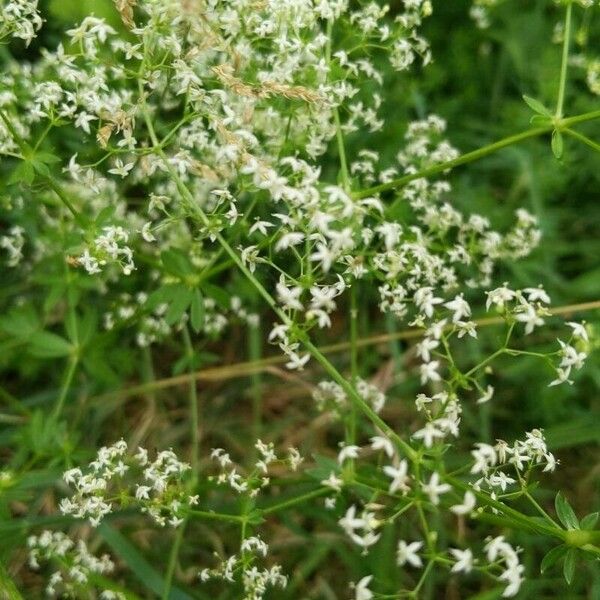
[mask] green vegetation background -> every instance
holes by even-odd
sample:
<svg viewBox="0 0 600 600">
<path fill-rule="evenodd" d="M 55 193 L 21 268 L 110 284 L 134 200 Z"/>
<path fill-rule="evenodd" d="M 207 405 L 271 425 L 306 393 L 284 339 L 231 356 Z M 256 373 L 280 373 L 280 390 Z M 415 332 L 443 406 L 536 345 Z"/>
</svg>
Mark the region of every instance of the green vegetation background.
<svg viewBox="0 0 600 600">
<path fill-rule="evenodd" d="M 386 81 L 388 101 L 383 109 L 386 122 L 383 132 L 369 139 L 369 147 L 379 149 L 386 164 L 400 147 L 407 121 L 435 113 L 447 119 L 450 142 L 464 152 L 527 128 L 531 112 L 520 97 L 527 94 L 553 106 L 558 82 L 560 47 L 551 42 L 554 26 L 563 16 L 548 0 L 508 0 L 493 12 L 491 29 L 479 31 L 468 17 L 469 2 L 463 0 L 434 1 L 434 15 L 428 20 L 423 34 L 432 42 L 434 63 L 425 70 L 400 75 L 389 73 Z M 464 210 L 486 214 L 496 226 L 509 223 L 516 208 L 525 207 L 538 217 L 544 237 L 540 248 L 526 260 L 505 267 L 497 279 L 518 288 L 543 283 L 556 306 L 600 299 L 600 157 L 567 137 L 563 160 L 555 160 L 547 139 L 537 139 L 510 148 L 452 173 L 453 201 Z M 557 489 L 562 489 L 580 515 L 598 509 L 600 493 L 600 352 L 595 352 L 572 387 L 547 388 L 552 374 L 528 358 L 502 363 L 496 373 L 497 396 L 489 407 L 465 410 L 465 453 L 473 440 L 514 439 L 533 427 L 544 427 L 550 447 L 562 461 L 556 473 L 546 479 L 538 496 L 549 506 Z M 41 416 L 24 424 L 0 423 L 0 460 L 11 467 L 18 456 L 34 456 L 31 469 L 15 487 L 0 492 L 0 562 L 13 567 L 27 532 L 25 524 L 59 524 L 60 519 L 30 516 L 44 512 L 45 490 L 52 487 L 65 461 L 89 456 L 99 444 L 128 431 L 132 408 L 110 403 L 76 415 L 78 438 L 47 430 Z M 394 542 L 385 539 L 366 558 L 348 550 L 341 539 L 320 538 L 291 520 L 287 524 L 300 540 L 291 551 L 297 563 L 290 588 L 277 598 L 346 598 L 348 593 L 336 588 L 337 582 L 371 572 L 390 581 L 391 591 L 398 576 L 382 571 Z M 5 317 L 0 324 L 0 363 L 2 386 L 29 408 L 43 407 L 59 392 L 60 372 L 12 347 Z M 589 562 L 581 566 L 573 586 L 567 588 L 558 569 L 540 581 L 539 560 L 550 547 L 533 535 L 519 534 L 511 537 L 524 547 L 528 580 L 518 598 L 600 598 L 600 569 Z M 218 399 L 206 408 L 205 428 L 220 430 L 212 436 L 242 452 L 250 439 L 247 417 L 251 401 L 248 381 L 236 380 L 207 390 Z M 130 567 L 132 586 L 141 593 L 159 586 L 167 549 L 161 544 L 150 544 L 141 532 L 126 540 L 126 526 L 119 531 L 111 527 L 102 533 L 112 550 Z M 109 0 L 52 0 L 41 3 L 48 23 L 41 36 L 28 50 L 14 50 L 25 60 L 33 60 L 41 45 L 53 46 L 60 39 L 60 31 L 91 12 L 121 26 Z M 176 443 L 187 427 L 164 417 L 176 409 L 178 392 L 168 392 L 160 403 L 153 440 L 163 448 Z M 566 101 L 567 116 L 597 109 L 599 100 L 586 89 L 583 71 L 571 68 Z M 266 402 L 265 424 L 274 432 L 302 424 L 302 410 L 311 400 L 304 395 L 294 400 L 302 405 L 293 409 Z M 121 366 L 117 373 L 122 383 L 145 379 L 143 355 L 133 346 L 114 350 Z M 482 593 L 443 586 L 443 573 L 438 587 L 432 585 L 424 597 L 498 599 L 502 590 Z M 370 335 L 394 328 L 375 313 L 362 317 L 360 335 Z M 21 284 L 11 273 L 3 273 L 0 300 L 3 313 Z M 600 54 L 600 15 L 596 12 L 588 24 L 588 55 Z M 378 368 L 379 354 L 366 351 L 361 358 L 365 375 Z M 168 347 L 157 376 L 169 377 L 176 362 Z M 204 556 L 195 546 L 182 555 L 182 563 L 197 566 Z M 335 530 L 333 518 L 320 510 L 305 508 L 306 518 L 325 521 Z M 254 355 L 212 347 L 213 355 L 223 351 L 232 363 Z M 351 158 L 365 139 L 359 134 L 348 137 L 348 153 Z M 205 598 L 198 589 L 191 587 L 172 598 Z M 266 394 L 277 398 L 280 384 L 265 378 Z M 600 335 L 600 312 L 584 315 Z M 600 124 L 585 125 L 586 134 L 598 141 Z M 333 172 L 336 157 L 334 148 L 324 163 Z M 407 402 L 413 390 L 404 387 L 396 391 Z M 388 350 L 398 357 L 406 349 L 399 343 Z M 240 345 L 244 332 L 233 334 L 232 348 Z M 36 586 L 40 582 L 25 575 L 19 583 Z M 481 335 L 493 347 L 495 331 Z M 114 385 L 86 390 L 96 393 L 119 387 Z M 335 326 L 345 340 L 343 320 Z M 319 589 L 318 595 L 308 595 L 308 589 Z M 46 289 L 41 284 L 36 293 L 43 295 Z M 197 544 L 203 544 L 200 529 Z"/>
</svg>

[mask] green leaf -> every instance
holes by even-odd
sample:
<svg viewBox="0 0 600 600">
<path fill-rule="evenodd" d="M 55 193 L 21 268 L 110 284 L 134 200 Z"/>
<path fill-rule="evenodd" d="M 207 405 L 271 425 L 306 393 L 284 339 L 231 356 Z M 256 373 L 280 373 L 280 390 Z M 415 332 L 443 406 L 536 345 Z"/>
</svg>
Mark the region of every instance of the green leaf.
<svg viewBox="0 0 600 600">
<path fill-rule="evenodd" d="M 37 157 L 32 157 L 31 160 L 31 164 L 35 172 L 43 176 L 47 177 L 50 175 L 50 171 L 46 163 L 37 159 Z"/>
<path fill-rule="evenodd" d="M 569 551 L 569 547 L 563 544 L 556 547 L 550 550 L 543 558 L 540 567 L 540 571 L 542 575 Z"/>
<path fill-rule="evenodd" d="M 193 266 L 186 254 L 180 250 L 176 249 L 170 249 L 162 252 L 161 255 L 161 260 L 166 272 L 180 278 L 185 278 L 193 273 Z"/>
<path fill-rule="evenodd" d="M 541 115 L 548 117 L 552 117 L 552 114 L 550 110 L 544 106 L 541 102 L 534 98 L 530 97 L 524 94 L 522 97 L 526 104 L 535 112 Z"/>
<path fill-rule="evenodd" d="M 39 161 L 48 164 L 53 164 L 61 161 L 61 159 L 55 155 L 51 153 L 47 152 L 37 152 L 34 157 Z"/>
<path fill-rule="evenodd" d="M 549 125 L 552 121 L 552 118 L 537 114 L 531 117 L 530 122 L 532 125 L 539 126 L 545 126 Z"/>
<path fill-rule="evenodd" d="M 165 317 L 166 322 L 170 325 L 174 325 L 175 323 L 179 322 L 192 301 L 192 290 L 183 285 L 173 286 L 176 288 L 176 292 L 170 304 Z"/>
<path fill-rule="evenodd" d="M 167 285 L 164 285 L 159 288 L 150 294 L 144 306 L 149 310 L 153 310 L 162 304 L 168 304 L 177 296 L 178 290 L 178 285 L 174 284 Z"/>
<path fill-rule="evenodd" d="M 12 172 L 8 180 L 8 185 L 20 183 L 25 183 L 26 185 L 30 185 L 34 182 L 35 174 L 34 169 L 32 165 L 29 161 L 21 161 L 17 166 Z"/>
<path fill-rule="evenodd" d="M 73 350 L 72 346 L 67 340 L 56 334 L 46 331 L 41 331 L 33 334 L 29 340 L 30 344 L 29 348 L 32 355 L 42 358 L 51 358 L 67 356 L 71 354 Z"/>
<path fill-rule="evenodd" d="M 103 208 L 94 219 L 94 223 L 98 226 L 101 226 L 105 224 L 109 223 L 113 221 L 116 208 L 113 204 L 109 204 L 109 205 Z"/>
<path fill-rule="evenodd" d="M 203 283 L 202 288 L 206 296 L 214 300 L 219 306 L 225 310 L 228 310 L 230 307 L 230 301 L 231 295 L 227 291 L 220 287 L 212 284 L 207 283 Z"/>
<path fill-rule="evenodd" d="M 36 312 L 31 304 L 26 304 L 24 306 L 12 309 L 8 314 L 0 318 L 0 329 L 9 335 L 22 340 L 27 338 L 40 328 L 41 324 Z"/>
<path fill-rule="evenodd" d="M 560 159 L 563 155 L 564 146 L 563 142 L 563 138 L 561 132 L 555 129 L 552 134 L 551 148 L 555 158 Z"/>
<path fill-rule="evenodd" d="M 556 496 L 555 501 L 555 508 L 559 519 L 564 526 L 568 529 L 579 529 L 579 522 L 572 508 L 560 491 Z"/>
<path fill-rule="evenodd" d="M 202 328 L 205 321 L 205 311 L 204 300 L 199 290 L 195 289 L 192 294 L 190 315 L 192 328 L 197 334 Z"/>
<path fill-rule="evenodd" d="M 568 585 L 571 585 L 574 576 L 576 559 L 577 551 L 575 548 L 570 548 L 566 554 L 563 569 L 563 574 L 566 581 Z"/>
<path fill-rule="evenodd" d="M 594 529 L 598 521 L 600 513 L 595 512 L 589 514 L 583 518 L 580 523 L 581 529 L 586 530 L 590 530 Z"/>
</svg>

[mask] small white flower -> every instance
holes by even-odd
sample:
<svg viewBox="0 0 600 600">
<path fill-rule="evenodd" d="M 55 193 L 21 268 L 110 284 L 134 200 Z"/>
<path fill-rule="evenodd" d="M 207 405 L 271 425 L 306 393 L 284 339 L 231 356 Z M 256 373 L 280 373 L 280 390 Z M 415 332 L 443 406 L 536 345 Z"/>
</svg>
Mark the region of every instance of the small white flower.
<svg viewBox="0 0 600 600">
<path fill-rule="evenodd" d="M 347 459 L 356 459 L 359 455 L 360 447 L 355 445 L 344 445 L 338 454 L 338 462 L 341 466 Z"/>
<path fill-rule="evenodd" d="M 398 543 L 396 556 L 398 566 L 403 566 L 407 563 L 415 568 L 419 568 L 423 566 L 422 560 L 417 553 L 423 545 L 423 541 L 418 541 L 408 544 L 401 539 Z"/>
<path fill-rule="evenodd" d="M 372 579 L 372 576 L 366 576 L 361 579 L 355 586 L 355 595 L 354 600 L 370 600 L 373 598 L 373 594 L 368 588 L 369 585 Z"/>
<path fill-rule="evenodd" d="M 462 504 L 454 505 L 450 507 L 450 511 L 457 515 L 466 515 L 472 512 L 476 505 L 476 498 L 473 492 L 467 491 L 464 496 Z"/>
<path fill-rule="evenodd" d="M 435 471 L 427 484 L 421 482 L 421 487 L 423 492 L 428 495 L 432 504 L 437 505 L 439 504 L 439 496 L 451 490 L 451 485 L 444 483 L 440 483 L 440 475 Z"/>
<path fill-rule="evenodd" d="M 589 341 L 588 333 L 585 325 L 585 321 L 581 323 L 573 322 L 567 322 L 566 325 L 573 329 L 573 336 L 587 342 Z"/>
<path fill-rule="evenodd" d="M 470 549 L 461 550 L 461 549 L 450 548 L 450 552 L 456 561 L 451 570 L 451 572 L 460 572 L 469 573 L 472 569 L 474 561 L 473 555 Z"/>
<path fill-rule="evenodd" d="M 383 470 L 386 475 L 392 479 L 389 489 L 389 493 L 394 493 L 399 490 L 405 493 L 410 490 L 408 483 L 410 481 L 410 477 L 408 474 L 408 465 L 406 460 L 401 460 L 397 466 L 388 465 L 383 467 Z"/>
</svg>

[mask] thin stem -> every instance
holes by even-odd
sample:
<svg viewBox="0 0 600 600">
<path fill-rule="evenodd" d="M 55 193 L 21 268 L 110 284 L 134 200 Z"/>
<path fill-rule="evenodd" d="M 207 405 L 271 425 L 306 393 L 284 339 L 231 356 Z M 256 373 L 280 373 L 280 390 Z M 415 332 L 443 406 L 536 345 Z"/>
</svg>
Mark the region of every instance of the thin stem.
<svg viewBox="0 0 600 600">
<path fill-rule="evenodd" d="M 593 149 L 598 152 L 600 152 L 600 144 L 597 143 L 585 136 L 576 131 L 569 129 L 563 129 L 564 133 L 580 141 Z"/>
<path fill-rule="evenodd" d="M 525 496 L 541 515 L 550 523 L 555 527 L 560 529 L 560 525 L 544 510 L 528 491 L 525 491 L 524 494 Z"/>
<path fill-rule="evenodd" d="M 245 521 L 245 517 L 240 515 L 232 514 L 219 513 L 208 511 L 189 510 L 187 513 L 190 517 L 196 517 L 201 519 L 226 522 L 235 523 L 242 523 Z"/>
<path fill-rule="evenodd" d="M 80 226 L 85 227 L 86 223 L 85 220 L 75 208 L 68 197 L 60 186 L 56 182 L 52 177 L 48 176 L 44 178 L 48 185 L 55 193 L 73 216 Z"/>
<path fill-rule="evenodd" d="M 164 581 L 163 591 L 161 596 L 162 600 L 168 600 L 172 585 L 176 565 L 187 522 L 186 519 L 177 530 L 175 538 L 170 552 L 167 570 Z"/>
<path fill-rule="evenodd" d="M 340 173 L 343 185 L 346 192 L 350 192 L 350 179 L 347 165 L 347 161 L 344 141 L 338 107 L 334 107 L 333 110 L 334 121 L 336 129 L 336 136 L 340 165 Z M 326 57 L 327 64 L 331 67 L 331 58 L 333 38 L 333 18 L 330 18 L 327 23 L 327 34 Z"/>
<path fill-rule="evenodd" d="M 262 414 L 263 410 L 262 401 L 262 383 L 261 372 L 258 371 L 251 374 L 251 385 L 250 392 L 252 404 L 252 413 L 253 435 L 255 439 L 260 439 L 262 434 Z M 260 361 L 262 357 L 262 343 L 259 327 L 251 324 L 248 327 L 248 344 L 250 359 L 252 361 Z"/>
<path fill-rule="evenodd" d="M 555 116 L 562 119 L 566 84 L 567 72 L 568 66 L 569 50 L 571 31 L 572 1 L 568 0 L 566 8 L 565 25 L 562 54 L 560 77 L 558 95 L 556 112 Z"/>
<path fill-rule="evenodd" d="M 293 506 L 295 506 L 330 493 L 333 491 L 329 488 L 320 488 L 304 494 L 265 508 L 261 512 L 262 515 L 272 514 Z"/>
<path fill-rule="evenodd" d="M 56 421 L 60 417 L 69 391 L 71 386 L 76 369 L 78 364 L 78 360 L 76 356 L 73 356 L 69 361 L 60 394 L 59 396 L 53 412 L 53 417 Z"/>
<path fill-rule="evenodd" d="M 191 378 L 189 388 L 190 422 L 191 446 L 191 466 L 194 479 L 198 476 L 199 439 L 198 399 L 197 394 L 196 381 Z M 189 373 L 194 373 L 194 366 L 193 361 L 194 355 L 194 351 L 191 339 L 187 325 L 184 325 L 182 329 L 184 343 L 188 364 Z"/>
<path fill-rule="evenodd" d="M 472 162 L 494 153 L 501 149 L 550 132 L 557 126 L 553 122 L 547 125 L 524 131 L 497 141 L 451 160 L 424 169 L 414 174 L 409 174 L 386 183 L 353 193 L 353 197 L 359 199 L 401 187 L 414 180 L 435 175 Z M 559 124 L 561 128 L 567 128 L 573 125 L 593 120 L 600 118 L 600 110 L 566 118 L 561 120 Z"/>
<path fill-rule="evenodd" d="M 340 164 L 340 173 L 345 191 L 350 192 L 350 180 L 347 162 L 345 147 L 339 114 L 339 110 L 335 107 L 333 110 L 335 126 L 336 126 L 336 136 L 338 148 Z"/>
</svg>

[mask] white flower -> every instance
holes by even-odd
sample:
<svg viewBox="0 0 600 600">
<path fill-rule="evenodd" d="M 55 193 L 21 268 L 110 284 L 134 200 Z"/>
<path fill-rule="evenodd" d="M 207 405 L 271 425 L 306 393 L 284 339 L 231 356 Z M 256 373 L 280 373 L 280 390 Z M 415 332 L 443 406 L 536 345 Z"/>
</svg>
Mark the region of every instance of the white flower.
<svg viewBox="0 0 600 600">
<path fill-rule="evenodd" d="M 354 459 L 358 458 L 360 447 L 355 445 L 344 445 L 340 451 L 338 455 L 338 462 L 341 466 L 347 459 Z"/>
<path fill-rule="evenodd" d="M 472 551 L 469 549 L 462 550 L 460 549 L 450 548 L 450 552 L 456 561 L 451 570 L 451 572 L 460 572 L 469 573 L 472 569 L 474 561 Z"/>
<path fill-rule="evenodd" d="M 373 594 L 368 588 L 369 585 L 372 579 L 372 576 L 366 576 L 361 579 L 355 586 L 355 600 L 370 600 L 373 598 Z"/>
<path fill-rule="evenodd" d="M 525 288 L 523 292 L 527 293 L 529 302 L 540 302 L 546 304 L 550 304 L 551 300 L 547 293 L 544 290 L 541 285 L 537 288 Z"/>
<path fill-rule="evenodd" d="M 454 300 L 445 303 L 444 306 L 453 312 L 452 322 L 456 323 L 462 320 L 466 317 L 470 317 L 471 311 L 469 304 L 464 300 L 463 294 L 458 294 L 460 295 L 455 296 Z"/>
<path fill-rule="evenodd" d="M 279 299 L 285 308 L 291 310 L 303 310 L 303 306 L 299 299 L 302 293 L 302 288 L 297 286 L 290 288 L 287 287 L 283 278 L 283 276 L 276 285 L 276 289 Z"/>
<path fill-rule="evenodd" d="M 573 336 L 587 342 L 589 341 L 588 333 L 585 325 L 585 321 L 581 323 L 573 322 L 567 322 L 566 325 L 572 328 L 573 332 Z"/>
<path fill-rule="evenodd" d="M 535 327 L 543 326 L 544 320 L 538 315 L 534 306 L 521 300 L 521 303 L 515 316 L 516 320 L 525 324 L 525 334 L 527 335 L 531 333 Z"/>
<path fill-rule="evenodd" d="M 141 234 L 143 238 L 146 242 L 152 242 L 156 240 L 156 237 L 153 235 L 152 230 L 152 223 L 150 222 L 146 222 L 143 226 L 141 232 Z"/>
<path fill-rule="evenodd" d="M 444 432 L 441 429 L 437 428 L 435 424 L 431 422 L 427 422 L 423 428 L 415 432 L 412 437 L 416 439 L 422 439 L 425 447 L 430 448 L 433 444 L 436 439 L 443 439 L 445 436 Z"/>
<path fill-rule="evenodd" d="M 128 163 L 124 164 L 120 158 L 115 159 L 115 164 L 114 168 L 108 170 L 109 173 L 121 176 L 122 178 L 126 177 L 133 167 L 135 163 Z"/>
<path fill-rule="evenodd" d="M 477 401 L 477 404 L 481 404 L 486 403 L 493 397 L 494 391 L 495 391 L 493 386 L 489 385 L 488 385 L 485 392 L 482 395 Z"/>
<path fill-rule="evenodd" d="M 440 477 L 438 473 L 434 472 L 431 476 L 430 481 L 426 484 L 421 481 L 421 487 L 424 493 L 428 495 L 430 500 L 432 504 L 437 505 L 439 504 L 439 496 L 451 490 L 451 485 L 444 483 L 440 483 Z"/>
<path fill-rule="evenodd" d="M 275 250 L 278 252 L 282 251 L 292 246 L 300 244 L 304 239 L 304 234 L 300 232 L 288 232 L 283 235 L 275 245 Z"/>
<path fill-rule="evenodd" d="M 410 490 L 408 483 L 410 481 L 410 477 L 408 474 L 408 465 L 406 460 L 401 460 L 397 466 L 388 465 L 383 467 L 384 474 L 392 479 L 389 489 L 389 493 L 394 493 L 399 490 L 405 493 Z"/>
<path fill-rule="evenodd" d="M 388 457 L 391 458 L 393 457 L 395 452 L 394 447 L 390 440 L 388 438 L 381 436 L 375 436 L 370 439 L 371 443 L 371 448 L 375 450 L 383 450 Z"/>
<path fill-rule="evenodd" d="M 507 282 L 503 286 L 487 292 L 486 310 L 488 311 L 493 303 L 498 309 L 503 309 L 506 303 L 511 301 L 516 298 L 517 293 L 507 287 Z"/>
<path fill-rule="evenodd" d="M 398 566 L 402 566 L 408 563 L 410 565 L 416 568 L 420 568 L 423 564 L 421 559 L 417 552 L 423 545 L 423 541 L 418 541 L 408 544 L 401 539 L 398 543 L 396 556 Z"/>
<path fill-rule="evenodd" d="M 425 362 L 430 362 L 431 356 L 430 352 L 435 349 L 439 346 L 439 341 L 426 337 L 420 342 L 416 346 L 416 351 L 417 355 Z"/>
<path fill-rule="evenodd" d="M 466 491 L 464 496 L 463 503 L 451 506 L 450 511 L 457 515 L 466 515 L 472 512 L 476 505 L 476 498 L 473 492 L 469 491 Z"/>
<path fill-rule="evenodd" d="M 420 365 L 421 384 L 425 384 L 430 381 L 433 382 L 440 381 L 441 377 L 438 371 L 439 365 L 440 365 L 439 361 L 432 361 Z"/>
<path fill-rule="evenodd" d="M 331 472 L 328 478 L 321 481 L 320 483 L 325 486 L 329 487 L 338 492 L 342 490 L 341 489 L 343 484 L 343 480 L 335 475 L 335 473 Z"/>
</svg>

